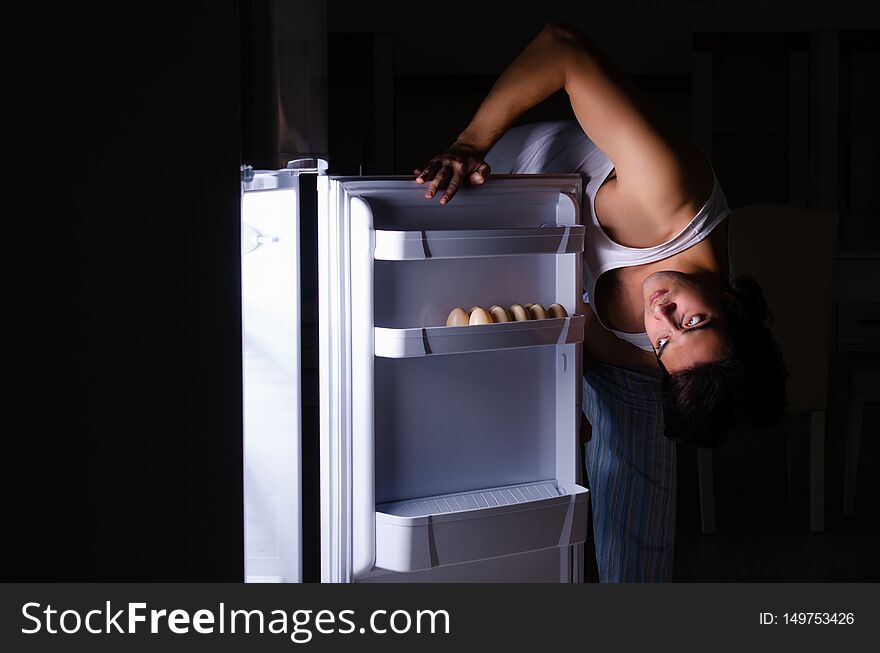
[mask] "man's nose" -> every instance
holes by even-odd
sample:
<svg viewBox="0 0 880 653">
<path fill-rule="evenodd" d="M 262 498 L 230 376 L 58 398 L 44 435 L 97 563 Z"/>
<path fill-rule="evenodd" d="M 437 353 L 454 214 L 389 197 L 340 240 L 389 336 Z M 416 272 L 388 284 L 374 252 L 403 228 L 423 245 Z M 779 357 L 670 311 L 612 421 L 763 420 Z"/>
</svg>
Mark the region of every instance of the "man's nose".
<svg viewBox="0 0 880 653">
<path fill-rule="evenodd" d="M 669 302 L 660 304 L 655 307 L 654 316 L 657 320 L 668 323 L 674 322 L 673 317 L 676 306 L 675 302 Z"/>
</svg>

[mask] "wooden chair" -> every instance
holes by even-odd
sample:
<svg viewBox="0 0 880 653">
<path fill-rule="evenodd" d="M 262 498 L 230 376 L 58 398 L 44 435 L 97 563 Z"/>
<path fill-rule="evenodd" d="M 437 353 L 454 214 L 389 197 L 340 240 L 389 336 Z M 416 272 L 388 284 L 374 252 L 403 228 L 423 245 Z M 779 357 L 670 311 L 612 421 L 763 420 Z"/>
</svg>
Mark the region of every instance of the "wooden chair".
<svg viewBox="0 0 880 653">
<path fill-rule="evenodd" d="M 773 317 L 771 328 L 781 346 L 790 374 L 787 386 L 788 412 L 809 412 L 809 451 L 810 529 L 815 532 L 824 532 L 825 442 L 829 371 L 832 346 L 832 277 L 837 239 L 838 214 L 805 209 L 782 204 L 762 203 L 735 208 L 729 219 L 729 249 L 734 276 L 746 274 L 753 276 L 762 287 Z M 716 532 L 712 450 L 699 448 L 697 457 L 702 526 L 703 534 Z M 797 501 L 799 476 L 794 468 L 796 441 L 787 440 L 787 464 L 789 501 Z"/>
</svg>

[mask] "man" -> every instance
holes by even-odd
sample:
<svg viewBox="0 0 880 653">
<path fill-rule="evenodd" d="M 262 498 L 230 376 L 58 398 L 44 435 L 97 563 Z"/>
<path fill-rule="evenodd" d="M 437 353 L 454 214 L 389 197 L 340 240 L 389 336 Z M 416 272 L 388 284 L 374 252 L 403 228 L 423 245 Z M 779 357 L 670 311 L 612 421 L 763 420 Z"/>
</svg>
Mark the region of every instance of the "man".
<svg viewBox="0 0 880 653">
<path fill-rule="evenodd" d="M 731 213 L 711 166 L 695 146 L 664 128 L 628 81 L 578 31 L 550 22 L 502 74 L 466 128 L 451 146 L 415 171 L 418 183 L 429 183 L 424 197 L 449 203 L 463 183 L 484 184 L 494 164 L 496 172 L 580 172 L 584 178 L 585 298 L 593 309 L 584 350 L 596 360 L 585 365 L 584 410 L 593 432 L 585 457 L 593 495 L 594 529 L 601 580 L 671 580 L 675 504 L 675 451 L 664 435 L 706 447 L 720 444 L 728 427 L 743 416 L 765 424 L 777 419 L 784 405 L 785 367 L 765 320 L 768 312 L 759 288 L 751 279 L 730 280 L 727 253 L 727 216 Z M 523 112 L 564 87 L 577 120 L 509 128 Z"/>
</svg>

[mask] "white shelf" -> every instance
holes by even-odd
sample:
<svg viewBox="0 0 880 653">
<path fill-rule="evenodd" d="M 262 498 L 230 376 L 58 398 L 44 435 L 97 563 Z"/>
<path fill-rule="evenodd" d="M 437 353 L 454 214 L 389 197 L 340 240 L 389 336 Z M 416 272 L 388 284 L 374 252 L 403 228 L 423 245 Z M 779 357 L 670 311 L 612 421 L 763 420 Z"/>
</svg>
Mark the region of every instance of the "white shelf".
<svg viewBox="0 0 880 653">
<path fill-rule="evenodd" d="M 374 260 L 416 260 L 535 254 L 557 254 L 578 253 L 583 251 L 585 228 L 580 225 L 556 225 L 538 228 L 495 230 L 479 230 L 375 231 Z"/>
<path fill-rule="evenodd" d="M 578 485 L 554 480 L 535 482 L 376 505 L 376 567 L 399 572 L 405 572 L 581 543 L 586 539 L 588 490 Z"/>
<path fill-rule="evenodd" d="M 406 358 L 445 354 L 466 353 L 514 348 L 565 344 L 582 342 L 584 333 L 584 315 L 574 315 L 569 317 L 467 326 L 448 326 L 398 329 L 379 327 L 374 328 L 374 351 L 376 356 L 387 358 Z"/>
</svg>

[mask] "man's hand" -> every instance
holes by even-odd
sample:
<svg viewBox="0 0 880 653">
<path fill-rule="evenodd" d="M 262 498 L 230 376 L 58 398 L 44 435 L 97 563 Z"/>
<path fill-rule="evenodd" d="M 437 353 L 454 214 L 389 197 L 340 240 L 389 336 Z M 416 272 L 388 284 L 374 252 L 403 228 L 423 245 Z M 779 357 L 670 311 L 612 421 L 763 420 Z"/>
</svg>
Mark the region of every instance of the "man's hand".
<svg viewBox="0 0 880 653">
<path fill-rule="evenodd" d="M 490 167 L 483 159 L 483 154 L 474 146 L 457 141 L 443 152 L 429 160 L 423 168 L 413 170 L 417 176 L 416 182 L 420 184 L 431 181 L 424 197 L 431 199 L 437 194 L 438 190 L 443 191 L 440 198 L 440 205 L 445 204 L 452 199 L 464 181 L 473 185 L 479 185 L 485 182 L 491 171 Z"/>
</svg>

